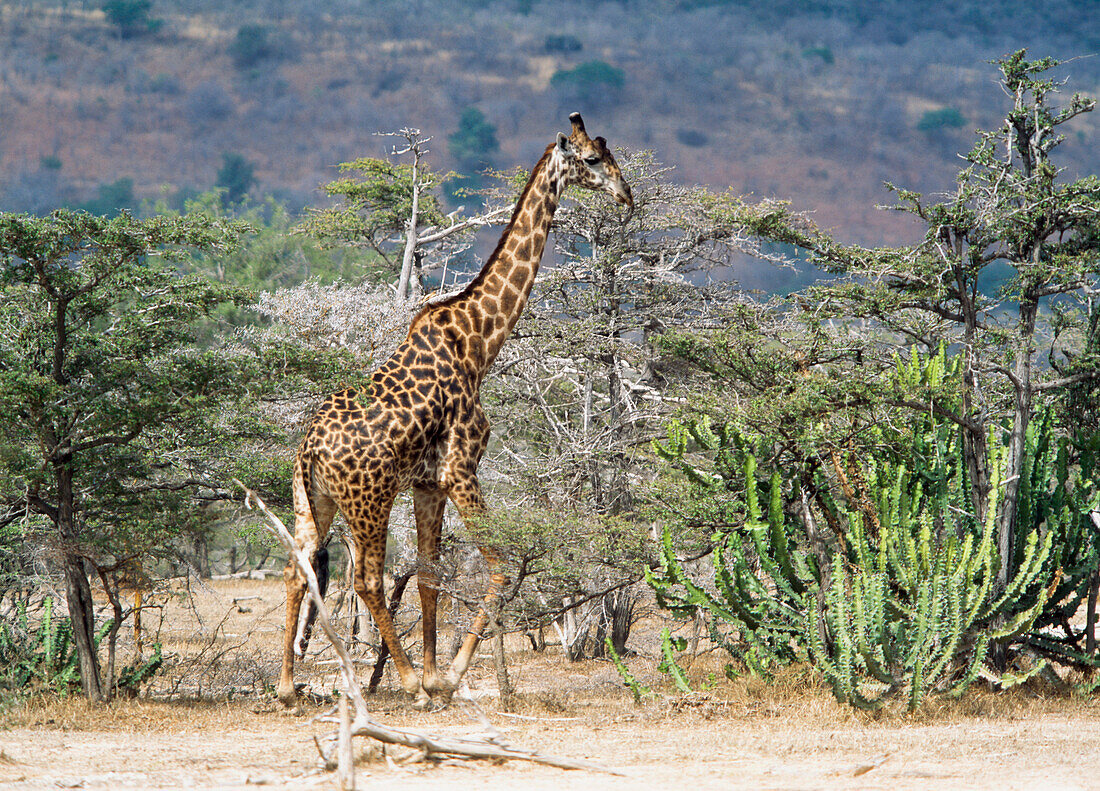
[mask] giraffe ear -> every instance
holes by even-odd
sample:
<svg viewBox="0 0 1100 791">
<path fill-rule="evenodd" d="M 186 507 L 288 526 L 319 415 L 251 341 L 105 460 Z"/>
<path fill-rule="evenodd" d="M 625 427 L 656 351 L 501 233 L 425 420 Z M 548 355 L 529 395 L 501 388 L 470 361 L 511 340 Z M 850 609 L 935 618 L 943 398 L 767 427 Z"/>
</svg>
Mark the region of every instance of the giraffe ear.
<svg viewBox="0 0 1100 791">
<path fill-rule="evenodd" d="M 559 132 L 557 139 L 557 144 L 560 149 L 564 152 L 568 152 L 570 149 L 569 138 L 563 133 Z"/>
</svg>

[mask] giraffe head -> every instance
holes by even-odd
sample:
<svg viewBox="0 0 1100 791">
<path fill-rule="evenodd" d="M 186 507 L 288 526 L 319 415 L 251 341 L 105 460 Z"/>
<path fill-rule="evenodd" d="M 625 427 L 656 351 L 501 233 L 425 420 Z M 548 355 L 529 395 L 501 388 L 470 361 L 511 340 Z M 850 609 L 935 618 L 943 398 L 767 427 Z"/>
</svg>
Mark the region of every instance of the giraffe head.
<svg viewBox="0 0 1100 791">
<path fill-rule="evenodd" d="M 572 132 L 569 136 L 559 132 L 556 147 L 565 167 L 565 186 L 576 184 L 589 189 L 607 192 L 620 204 L 633 208 L 633 197 L 629 186 L 625 181 L 618 165 L 603 137 L 589 138 L 580 113 L 571 113 Z"/>
</svg>

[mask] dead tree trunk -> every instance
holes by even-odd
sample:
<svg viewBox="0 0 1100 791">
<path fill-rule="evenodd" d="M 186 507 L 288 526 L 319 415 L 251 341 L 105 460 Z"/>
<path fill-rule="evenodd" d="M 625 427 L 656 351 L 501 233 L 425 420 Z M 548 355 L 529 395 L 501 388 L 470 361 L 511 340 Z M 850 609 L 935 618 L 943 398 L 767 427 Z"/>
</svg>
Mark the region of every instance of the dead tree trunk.
<svg viewBox="0 0 1100 791">
<path fill-rule="evenodd" d="M 491 647 L 498 685 L 500 705 L 504 711 L 511 711 L 514 692 L 508 673 L 504 648 L 505 629 L 503 625 L 502 604 L 498 599 L 491 609 L 489 626 L 492 631 L 491 641 Z"/>
</svg>

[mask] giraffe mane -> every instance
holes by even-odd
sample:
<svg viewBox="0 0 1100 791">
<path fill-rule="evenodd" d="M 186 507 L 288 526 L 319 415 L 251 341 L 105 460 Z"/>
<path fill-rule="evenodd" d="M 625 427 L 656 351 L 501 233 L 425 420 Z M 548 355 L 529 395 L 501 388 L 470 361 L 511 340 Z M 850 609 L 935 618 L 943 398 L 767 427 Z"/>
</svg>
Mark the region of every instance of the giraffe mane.
<svg viewBox="0 0 1100 791">
<path fill-rule="evenodd" d="M 439 306 L 449 304 L 468 294 L 484 281 L 487 272 L 500 255 L 517 219 L 517 214 L 514 209 L 512 215 L 502 233 L 494 250 L 476 276 L 462 289 L 429 298 L 416 314 L 410 323 L 409 335 L 426 312 Z M 552 142 L 532 170 L 524 189 L 514 205 L 517 209 L 521 205 L 534 187 L 536 180 L 535 175 L 546 167 L 555 146 Z"/>
<path fill-rule="evenodd" d="M 451 291 L 439 294 L 435 294 L 428 297 L 424 300 L 424 307 L 441 304 L 459 296 L 462 294 L 464 289 L 456 289 Z"/>
</svg>

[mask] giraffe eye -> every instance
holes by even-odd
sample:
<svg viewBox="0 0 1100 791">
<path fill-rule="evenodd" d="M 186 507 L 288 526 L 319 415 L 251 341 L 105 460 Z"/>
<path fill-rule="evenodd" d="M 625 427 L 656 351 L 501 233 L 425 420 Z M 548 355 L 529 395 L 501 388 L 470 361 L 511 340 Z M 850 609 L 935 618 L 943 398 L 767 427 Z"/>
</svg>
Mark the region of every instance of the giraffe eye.
<svg viewBox="0 0 1100 791">
<path fill-rule="evenodd" d="M 585 162 L 590 165 L 595 165 L 599 163 L 601 159 L 601 157 L 597 155 L 592 155 L 594 156 L 589 156 L 585 158 Z"/>
</svg>

